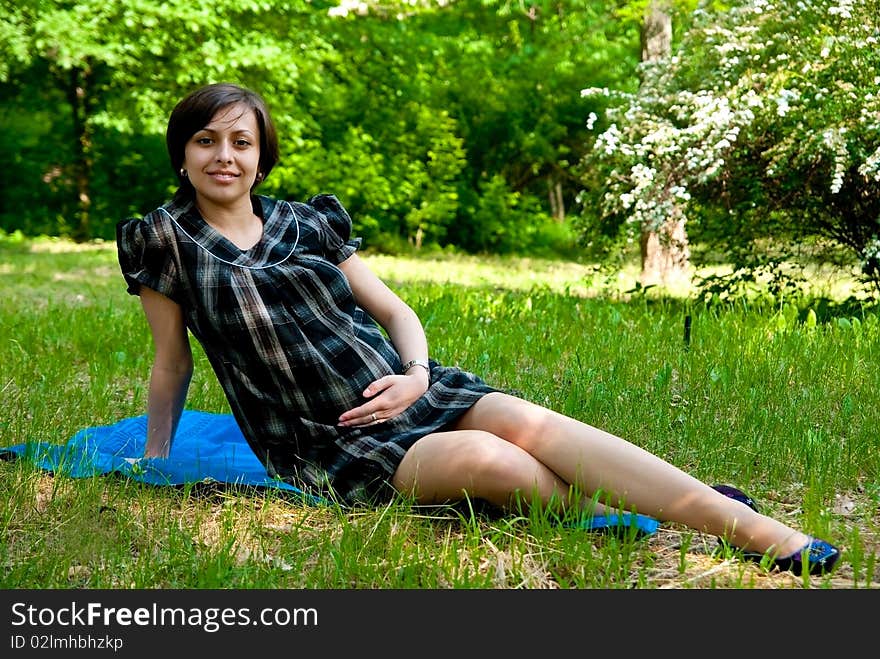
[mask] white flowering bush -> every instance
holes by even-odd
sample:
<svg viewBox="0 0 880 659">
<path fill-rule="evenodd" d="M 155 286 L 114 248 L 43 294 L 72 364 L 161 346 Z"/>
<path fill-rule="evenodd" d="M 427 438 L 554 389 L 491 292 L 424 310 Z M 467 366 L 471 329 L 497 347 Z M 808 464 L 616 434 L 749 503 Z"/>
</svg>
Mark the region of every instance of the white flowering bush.
<svg viewBox="0 0 880 659">
<path fill-rule="evenodd" d="M 725 10 L 710 10 L 702 3 L 668 59 L 642 64 L 642 82 L 636 94 L 589 88 L 581 93 L 608 101 L 602 114 L 587 119 L 598 133 L 585 165 L 583 203 L 596 209 L 588 234 L 599 226 L 632 236 L 646 228 L 658 229 L 674 210 L 686 215 L 690 234 L 725 246 L 734 263 L 747 267 L 763 262 L 758 255 L 770 236 L 775 244 L 793 244 L 801 240 L 830 239 L 850 252 L 880 297 L 880 0 L 733 0 Z"/>
</svg>

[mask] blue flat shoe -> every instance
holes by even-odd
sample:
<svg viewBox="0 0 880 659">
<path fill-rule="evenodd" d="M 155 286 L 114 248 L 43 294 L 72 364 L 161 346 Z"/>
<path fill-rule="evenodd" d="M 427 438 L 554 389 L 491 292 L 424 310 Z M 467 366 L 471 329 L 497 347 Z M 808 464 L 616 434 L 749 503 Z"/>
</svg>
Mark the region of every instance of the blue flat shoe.
<svg viewBox="0 0 880 659">
<path fill-rule="evenodd" d="M 659 520 L 643 515 L 625 512 L 618 514 L 595 515 L 571 524 L 572 528 L 608 533 L 620 537 L 626 537 L 631 534 L 637 539 L 642 539 L 655 534 L 660 524 Z"/>
<path fill-rule="evenodd" d="M 731 485 L 711 485 L 712 488 L 728 497 L 745 504 L 758 513 L 758 507 L 752 498 L 741 490 Z"/>
<path fill-rule="evenodd" d="M 769 570 L 776 568 L 782 571 L 790 571 L 794 574 L 800 576 L 805 570 L 811 575 L 818 575 L 832 571 L 840 557 L 841 553 L 838 548 L 822 540 L 811 538 L 809 542 L 799 550 L 788 556 L 773 558 L 769 555 L 755 552 L 743 552 L 743 558 L 757 563 L 766 564 Z"/>
<path fill-rule="evenodd" d="M 731 485 L 726 485 L 721 484 L 717 485 L 711 485 L 712 488 L 728 497 L 743 503 L 756 512 L 758 512 L 758 507 L 752 498 L 741 490 Z M 723 548 L 727 543 L 723 538 L 718 538 L 718 544 Z"/>
<path fill-rule="evenodd" d="M 788 556 L 773 558 L 765 554 L 756 552 L 742 552 L 743 559 L 762 564 L 766 563 L 769 570 L 776 568 L 782 571 L 790 571 L 794 574 L 800 576 L 805 570 L 804 560 L 806 559 L 806 569 L 810 575 L 814 575 L 831 572 L 840 558 L 840 550 L 831 544 L 811 537 L 810 542 L 799 550 Z M 739 489 L 729 485 L 713 485 L 712 488 L 727 496 L 743 503 L 758 513 L 758 508 L 753 499 Z M 724 546 L 726 541 L 719 539 L 719 543 Z"/>
</svg>

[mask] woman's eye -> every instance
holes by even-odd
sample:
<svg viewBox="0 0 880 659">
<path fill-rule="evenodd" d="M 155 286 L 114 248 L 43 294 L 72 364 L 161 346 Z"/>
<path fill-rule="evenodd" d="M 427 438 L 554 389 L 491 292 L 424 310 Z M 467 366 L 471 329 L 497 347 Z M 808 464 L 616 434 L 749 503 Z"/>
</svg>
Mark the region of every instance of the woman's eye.
<svg viewBox="0 0 880 659">
<path fill-rule="evenodd" d="M 212 142 L 211 138 L 206 137 L 196 138 L 196 143 L 199 144 L 204 145 L 209 144 Z"/>
<path fill-rule="evenodd" d="M 240 139 L 235 142 L 237 146 L 241 146 L 243 147 L 250 146 L 250 142 L 244 139 Z"/>
</svg>

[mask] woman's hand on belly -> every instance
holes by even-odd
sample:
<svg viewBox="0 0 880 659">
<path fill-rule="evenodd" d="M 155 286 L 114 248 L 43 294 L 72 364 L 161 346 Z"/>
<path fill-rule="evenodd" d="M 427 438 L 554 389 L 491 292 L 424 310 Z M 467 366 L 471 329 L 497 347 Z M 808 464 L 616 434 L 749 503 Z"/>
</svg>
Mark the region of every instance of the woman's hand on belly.
<svg viewBox="0 0 880 659">
<path fill-rule="evenodd" d="M 403 412 L 427 391 L 429 383 L 428 373 L 421 369 L 415 369 L 411 375 L 387 375 L 371 383 L 363 392 L 363 396 L 368 399 L 365 403 L 349 410 L 339 416 L 338 426 L 365 426 L 384 422 L 393 418 Z"/>
</svg>

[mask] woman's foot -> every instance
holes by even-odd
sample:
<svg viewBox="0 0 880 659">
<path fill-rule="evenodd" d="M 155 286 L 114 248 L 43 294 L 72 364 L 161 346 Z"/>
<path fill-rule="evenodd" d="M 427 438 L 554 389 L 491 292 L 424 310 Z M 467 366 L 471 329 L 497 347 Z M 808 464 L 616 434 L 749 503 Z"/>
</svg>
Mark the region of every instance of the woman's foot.
<svg viewBox="0 0 880 659">
<path fill-rule="evenodd" d="M 757 563 L 764 564 L 771 570 L 775 568 L 781 571 L 789 571 L 798 576 L 806 572 L 811 575 L 818 575 L 828 573 L 833 570 L 841 555 L 840 550 L 826 541 L 810 538 L 809 542 L 797 551 L 789 555 L 780 557 L 774 557 L 770 554 L 765 554 L 754 552 L 743 552 L 743 558 Z"/>
<path fill-rule="evenodd" d="M 801 575 L 805 570 L 812 575 L 827 573 L 832 571 L 840 557 L 840 550 L 836 547 L 825 541 L 807 536 L 808 541 L 799 548 L 792 552 L 781 556 L 774 557 L 772 552 L 762 553 L 758 552 L 744 551 L 742 555 L 744 559 L 758 563 L 766 564 L 769 569 L 777 568 L 781 571 L 790 571 L 796 575 Z M 728 485 L 713 485 L 712 488 L 729 497 L 745 504 L 758 513 L 758 508 L 753 499 L 738 488 Z M 719 538 L 719 544 L 725 545 L 725 541 Z"/>
</svg>

